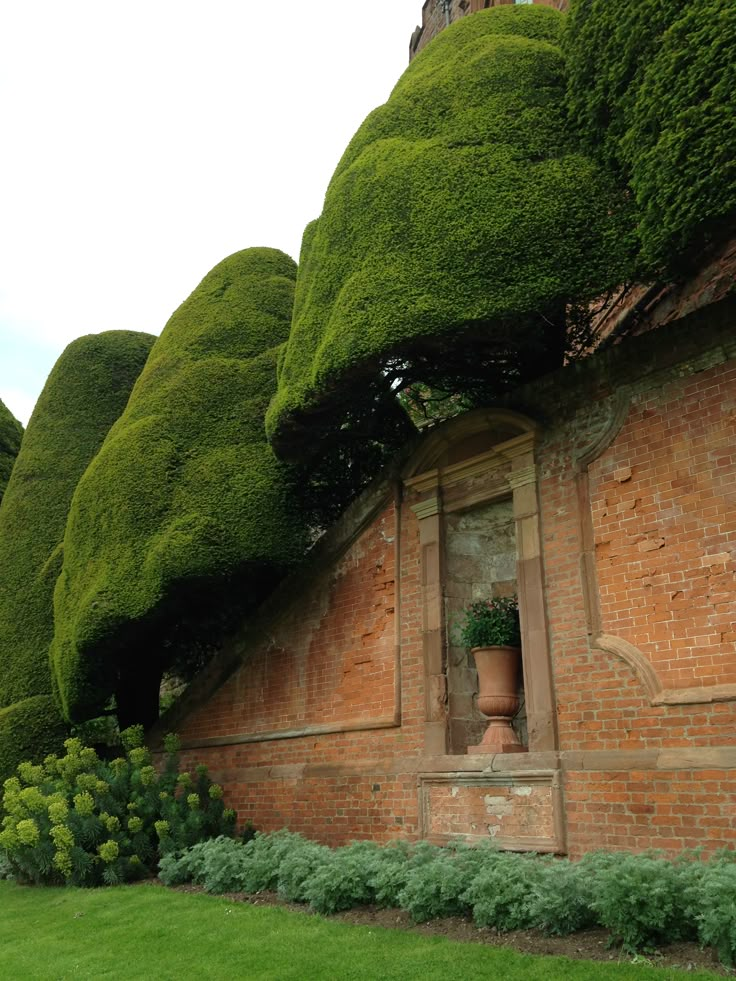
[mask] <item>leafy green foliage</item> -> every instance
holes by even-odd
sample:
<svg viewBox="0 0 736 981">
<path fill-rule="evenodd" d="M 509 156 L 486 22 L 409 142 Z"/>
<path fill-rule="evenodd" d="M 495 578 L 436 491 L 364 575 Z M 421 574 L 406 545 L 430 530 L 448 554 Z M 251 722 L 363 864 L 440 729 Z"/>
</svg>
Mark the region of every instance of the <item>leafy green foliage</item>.
<svg viewBox="0 0 736 981">
<path fill-rule="evenodd" d="M 434 855 L 434 848 L 423 841 L 411 846 L 401 840 L 383 847 L 372 863 L 370 882 L 376 904 L 381 907 L 397 907 L 399 894 L 406 884 L 410 870 L 425 861 L 431 861 Z"/>
<path fill-rule="evenodd" d="M 659 944 L 680 939 L 688 932 L 684 907 L 685 897 L 678 865 L 665 859 L 642 855 L 623 854 L 605 857 L 605 863 L 594 866 L 594 879 L 592 905 L 600 922 L 628 952 L 653 949 Z"/>
<path fill-rule="evenodd" d="M 16 458 L 19 450 L 23 433 L 23 428 L 20 422 L 15 418 L 7 407 L 0 400 L 0 502 L 1 502 Z"/>
<path fill-rule="evenodd" d="M 280 865 L 293 851 L 304 846 L 308 842 L 300 835 L 283 830 L 270 834 L 256 833 L 252 839 L 243 845 L 247 859 L 241 882 L 242 890 L 251 893 L 255 893 L 266 890 L 273 891 L 277 890 Z"/>
<path fill-rule="evenodd" d="M 277 885 L 277 890 L 280 897 L 291 902 L 307 902 L 309 898 L 305 888 L 306 884 L 317 871 L 327 865 L 329 861 L 330 849 L 325 846 L 311 842 L 305 841 L 286 854 L 279 866 Z"/>
<path fill-rule="evenodd" d="M 315 448 L 325 435 L 344 437 L 352 427 L 346 406 L 376 406 L 402 387 L 419 382 L 443 392 L 469 393 L 476 402 L 561 363 L 565 344 L 565 307 L 573 301 L 583 305 L 626 278 L 633 240 L 630 206 L 606 173 L 565 136 L 565 72 L 559 41 L 564 17 L 553 10 L 527 5 L 494 9 L 458 21 L 432 42 L 410 65 L 387 102 L 368 117 L 348 147 L 329 185 L 322 216 L 304 231 L 292 329 L 279 369 L 279 387 L 267 418 L 268 431 L 279 452 L 298 454 Z"/>
<path fill-rule="evenodd" d="M 538 929 L 547 934 L 555 936 L 564 936 L 597 924 L 597 916 L 592 907 L 592 892 L 591 879 L 585 873 L 582 863 L 574 864 L 566 860 L 558 860 L 553 863 L 540 866 L 540 876 L 530 883 L 530 889 L 527 899 L 530 922 Z"/>
<path fill-rule="evenodd" d="M 278 889 L 280 896 L 293 901 L 305 901 L 302 888 L 304 880 L 332 854 L 329 849 L 304 839 L 300 835 L 282 831 L 269 835 L 255 834 L 246 842 L 223 836 L 200 842 L 191 847 L 169 852 L 162 857 L 159 867 L 159 876 L 165 884 L 170 885 L 192 882 L 214 893 L 241 891 L 252 893 Z"/>
<path fill-rule="evenodd" d="M 715 948 L 721 961 L 730 968 L 736 964 L 736 865 L 731 861 L 715 860 L 708 869 L 706 874 L 701 877 L 694 904 L 698 923 L 699 940 L 702 944 Z"/>
<path fill-rule="evenodd" d="M 271 249 L 249 249 L 227 258 L 213 269 L 171 318 L 156 343 L 125 410 L 79 484 L 72 503 L 64 543 L 64 561 L 55 594 L 55 632 L 52 656 L 65 716 L 74 720 L 97 714 L 114 693 L 122 725 L 132 721 L 152 722 L 158 714 L 158 691 L 162 670 L 198 646 L 216 645 L 236 617 L 257 603 L 305 550 L 306 523 L 295 501 L 295 472 L 275 459 L 263 435 L 263 416 L 274 388 L 278 346 L 288 337 L 296 266 L 288 256 Z"/>
<path fill-rule="evenodd" d="M 0 509 L 0 693 L 1 727 L 0 779 L 4 779 L 24 758 L 40 758 L 49 748 L 44 731 L 53 739 L 60 733 L 60 716 L 49 697 L 53 691 L 48 659 L 53 632 L 53 589 L 61 565 L 62 541 L 70 503 L 76 485 L 124 407 L 155 339 L 147 334 L 115 331 L 79 338 L 66 348 L 51 372 L 32 415 Z M 32 728 L 24 732 L 24 718 Z M 45 701 L 27 702 L 45 696 Z M 14 712 L 4 711 L 16 704 Z"/>
<path fill-rule="evenodd" d="M 32 415 L 0 512 L 0 648 L 0 705 L 5 706 L 21 699 L 51 692 L 47 659 L 52 633 L 52 597 L 54 584 L 61 565 L 62 541 L 71 499 L 76 485 L 126 403 L 155 339 L 151 335 L 117 331 L 83 337 L 68 346 L 53 368 Z"/>
<path fill-rule="evenodd" d="M 481 850 L 458 846 L 452 849 L 437 849 L 430 861 L 421 861 L 410 870 L 403 888 L 398 895 L 398 903 L 402 909 L 407 910 L 416 922 L 423 922 L 438 917 L 467 915 L 471 911 L 472 901 L 465 896 L 468 886 L 478 871 L 484 858 L 490 853 L 486 850 Z"/>
<path fill-rule="evenodd" d="M 521 646 L 518 600 L 517 597 L 496 597 L 474 601 L 463 612 L 463 618 L 460 624 L 460 636 L 462 644 L 470 648 L 493 646 Z"/>
<path fill-rule="evenodd" d="M 472 916 L 477 925 L 503 931 L 534 928 L 559 937 L 593 926 L 605 926 L 611 933 L 611 939 L 631 954 L 678 940 L 695 940 L 714 946 L 725 964 L 736 961 L 736 859 L 733 852 L 719 853 L 707 863 L 687 852 L 674 861 L 648 854 L 593 852 L 578 861 L 497 851 L 490 843 L 472 847 L 460 844 L 443 848 L 424 842 L 397 842 L 384 846 L 360 841 L 333 850 L 285 830 L 270 834 L 257 833 L 246 845 L 223 837 L 162 857 L 159 876 L 169 885 L 192 881 L 212 892 L 277 890 L 288 901 L 307 902 L 318 912 L 329 913 L 371 903 L 405 909 L 417 923 L 444 916 Z"/>
<path fill-rule="evenodd" d="M 374 893 L 370 883 L 371 871 L 371 862 L 380 850 L 379 846 L 369 842 L 356 842 L 348 846 L 325 854 L 320 864 L 305 881 L 303 888 L 304 895 L 307 901 L 314 910 L 321 913 L 330 914 L 356 906 L 370 903 L 373 899 Z"/>
<path fill-rule="evenodd" d="M 651 266 L 676 268 L 726 228 L 736 209 L 736 71 L 736 6 L 729 0 L 690 0 L 685 4 L 662 0 L 577 0 L 572 5 L 565 41 L 569 78 L 567 101 L 572 119 L 592 150 L 620 169 L 633 190 L 641 215 L 640 230 L 644 253 Z"/>
<path fill-rule="evenodd" d="M 162 854 L 190 847 L 205 838 L 232 830 L 236 814 L 223 808 L 221 789 L 210 781 L 204 767 L 194 780 L 189 774 L 180 774 L 175 741 L 170 741 L 163 773 L 158 775 L 142 742 L 141 728 L 124 731 L 125 755 L 111 761 L 101 760 L 93 749 L 84 746 L 78 738 L 65 740 L 65 756 L 48 755 L 42 764 L 21 763 L 16 776 L 5 780 L 0 847 L 18 880 L 41 884 L 114 885 L 148 875 Z"/>
<path fill-rule="evenodd" d="M 492 861 L 486 861 L 463 895 L 463 900 L 472 907 L 474 922 L 479 926 L 492 926 L 501 932 L 518 929 L 525 929 L 535 925 L 531 903 L 534 896 L 539 895 L 544 879 L 545 865 L 535 856 L 531 858 L 499 853 L 494 855 Z"/>
<path fill-rule="evenodd" d="M 199 843 L 180 852 L 170 851 L 162 856 L 159 863 L 158 877 L 166 886 L 175 886 L 191 882 L 199 882 L 200 874 L 203 858 L 201 846 L 205 843 Z M 219 839 L 211 839 L 216 842 Z"/>
<path fill-rule="evenodd" d="M 59 752 L 68 733 L 68 728 L 61 718 L 52 695 L 39 695 L 16 702 L 5 708 L 0 708 L 0 784 L 13 773 L 21 760 L 39 761 L 51 753 Z"/>
<path fill-rule="evenodd" d="M 159 866 L 159 877 L 164 884 L 172 886 L 188 882 L 203 886 L 207 892 L 218 893 L 239 890 L 241 886 L 243 869 L 247 859 L 242 843 L 230 837 L 221 835 L 198 843 L 180 852 L 170 852 L 162 857 Z"/>
</svg>

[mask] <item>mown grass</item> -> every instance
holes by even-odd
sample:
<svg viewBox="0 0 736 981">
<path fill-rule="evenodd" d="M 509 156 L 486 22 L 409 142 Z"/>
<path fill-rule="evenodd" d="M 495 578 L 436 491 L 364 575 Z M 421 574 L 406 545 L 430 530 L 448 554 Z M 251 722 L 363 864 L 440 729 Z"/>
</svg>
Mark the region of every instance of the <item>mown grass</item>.
<svg viewBox="0 0 736 981">
<path fill-rule="evenodd" d="M 233 903 L 222 897 L 178 893 L 154 886 L 133 886 L 92 890 L 23 887 L 0 881 L 0 978 L 46 981 L 116 978 L 176 981 L 183 979 L 247 979 L 251 981 L 306 981 L 310 979 L 440 981 L 472 977 L 497 978 L 506 981 L 627 981 L 674 981 L 678 979 L 713 979 L 709 972 L 687 973 L 635 965 L 600 964 L 563 958 L 522 955 L 507 950 L 396 931 L 349 926 L 278 908 Z"/>
</svg>

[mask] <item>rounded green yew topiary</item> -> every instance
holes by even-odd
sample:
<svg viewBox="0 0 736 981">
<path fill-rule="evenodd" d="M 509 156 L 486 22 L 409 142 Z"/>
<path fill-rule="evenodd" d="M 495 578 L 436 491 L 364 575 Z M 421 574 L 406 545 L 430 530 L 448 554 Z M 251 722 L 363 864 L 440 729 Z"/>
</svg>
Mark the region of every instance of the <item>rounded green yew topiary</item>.
<svg viewBox="0 0 736 981">
<path fill-rule="evenodd" d="M 688 258 L 732 227 L 736 204 L 736 7 L 731 0 L 688 0 L 687 4 L 666 0 L 574 0 L 565 39 L 569 76 L 567 100 L 571 117 L 590 147 L 618 167 L 631 186 L 641 213 L 640 231 L 644 256 L 654 270 L 677 271 Z"/>
<path fill-rule="evenodd" d="M 262 418 L 275 387 L 277 350 L 289 333 L 296 267 L 292 259 L 274 249 L 248 249 L 227 258 L 213 269 L 171 318 L 155 345 L 126 409 L 77 487 L 66 530 L 63 566 L 55 592 L 55 633 L 51 656 L 65 715 L 75 721 L 96 714 L 114 693 L 121 724 L 153 721 L 157 715 L 160 675 L 197 631 L 203 617 L 214 635 L 218 628 L 211 615 L 229 604 L 242 610 L 255 602 L 305 550 L 305 523 L 295 501 L 294 472 L 275 458 L 265 439 Z"/>
<path fill-rule="evenodd" d="M 1 502 L 16 458 L 19 450 L 23 433 L 23 428 L 20 422 L 15 418 L 7 407 L 0 400 L 0 502 Z"/>
<path fill-rule="evenodd" d="M 5 708 L 0 708 L 0 787 L 22 761 L 29 760 L 36 762 L 44 758 L 47 754 L 59 751 L 68 732 L 67 728 L 51 695 L 39 695 L 15 703 Z"/>
<path fill-rule="evenodd" d="M 51 700 L 52 684 L 48 659 L 53 630 L 53 589 L 61 564 L 61 545 L 71 498 L 79 478 L 99 448 L 110 427 L 122 410 L 155 338 L 143 333 L 115 331 L 82 337 L 67 346 L 51 372 L 32 415 L 0 509 L 0 699 L 3 765 L 13 767 L 23 759 L 35 757 L 31 732 L 40 751 L 43 747 L 43 727 L 58 735 L 61 719 Z"/>
<path fill-rule="evenodd" d="M 385 105 L 370 114 L 348 147 L 329 185 L 321 217 L 305 231 L 292 330 L 280 367 L 278 392 L 269 410 L 266 428 L 280 453 L 300 453 L 321 435 L 344 427 L 348 409 L 375 397 L 381 381 L 422 381 L 451 392 L 480 386 L 491 394 L 561 363 L 565 342 L 565 309 L 572 302 L 582 305 L 625 278 L 633 242 L 631 208 L 608 174 L 566 136 L 564 101 L 566 78 L 559 42 L 565 18 L 549 8 L 526 6 L 493 9 L 461 20 L 440 35 L 410 64 Z"/>
</svg>

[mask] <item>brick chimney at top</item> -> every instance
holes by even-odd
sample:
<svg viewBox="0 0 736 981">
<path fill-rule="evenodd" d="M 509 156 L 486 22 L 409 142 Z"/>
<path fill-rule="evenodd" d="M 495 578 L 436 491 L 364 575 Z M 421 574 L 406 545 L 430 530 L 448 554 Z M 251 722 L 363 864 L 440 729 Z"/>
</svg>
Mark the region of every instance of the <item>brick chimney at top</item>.
<svg viewBox="0 0 736 981">
<path fill-rule="evenodd" d="M 505 5 L 525 3 L 549 6 L 562 11 L 567 11 L 570 0 L 425 0 L 422 9 L 422 23 L 415 30 L 411 37 L 409 61 L 447 25 L 448 15 L 451 23 L 460 18 L 484 9 Z"/>
</svg>

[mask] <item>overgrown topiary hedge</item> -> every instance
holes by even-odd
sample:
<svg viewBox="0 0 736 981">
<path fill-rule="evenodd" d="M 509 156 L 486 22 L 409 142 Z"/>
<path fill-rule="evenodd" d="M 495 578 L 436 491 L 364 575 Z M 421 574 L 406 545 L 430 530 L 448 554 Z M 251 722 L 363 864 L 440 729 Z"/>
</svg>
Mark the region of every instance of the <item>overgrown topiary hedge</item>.
<svg viewBox="0 0 736 981">
<path fill-rule="evenodd" d="M 48 754 L 59 751 L 68 732 L 68 728 L 61 717 L 53 696 L 49 694 L 42 694 L 19 701 L 0 709 L 0 787 L 6 778 L 10 776 L 21 761 L 28 760 L 39 761 Z"/>
<path fill-rule="evenodd" d="M 19 450 L 23 433 L 23 427 L 6 406 L 0 400 L 0 503 L 1 503 L 13 466 Z"/>
<path fill-rule="evenodd" d="M 375 386 L 387 377 L 428 382 L 452 392 L 482 387 L 488 397 L 528 376 L 561 364 L 565 343 L 565 311 L 569 303 L 583 304 L 626 279 L 633 242 L 633 221 L 628 202 L 603 169 L 566 134 L 564 102 L 566 75 L 559 44 L 564 16 L 546 7 L 507 6 L 464 18 L 446 30 L 412 62 L 385 105 L 372 112 L 350 143 L 329 185 L 321 217 L 304 232 L 292 329 L 279 370 L 279 387 L 267 418 L 268 432 L 279 452 L 300 454 L 345 426 L 348 410 L 377 397 Z"/>
<path fill-rule="evenodd" d="M 710 240 L 732 225 L 736 206 L 736 5 L 730 0 L 615 0 L 573 0 L 564 42 L 569 75 L 567 100 L 573 122 L 593 153 L 602 154 L 629 181 L 641 213 L 640 231 L 645 255 L 654 270 L 670 267 L 675 271 Z"/>
<path fill-rule="evenodd" d="M 59 734 L 60 720 L 50 696 L 52 688 L 48 657 L 53 631 L 53 589 L 61 565 L 62 541 L 71 498 L 80 477 L 100 447 L 107 432 L 122 411 L 155 339 L 146 333 L 115 331 L 82 337 L 71 343 L 56 362 L 31 417 L 0 510 L 0 693 L 2 761 L 0 780 L 20 761 L 37 752 L 29 741 L 33 732 L 40 752 L 44 747 L 44 713 L 49 734 Z"/>
<path fill-rule="evenodd" d="M 277 350 L 289 333 L 296 266 L 287 255 L 272 249 L 249 249 L 229 257 L 214 268 L 172 316 L 156 344 L 124 412 L 80 482 L 73 499 L 64 542 L 64 560 L 55 595 L 55 632 L 51 656 L 66 717 L 78 721 L 96 714 L 114 693 L 121 724 L 152 721 L 158 716 L 158 689 L 162 670 L 177 656 L 180 641 L 186 647 L 206 620 L 208 633 L 217 636 L 216 614 L 226 606 L 241 611 L 260 599 L 281 573 L 304 554 L 306 526 L 295 496 L 295 472 L 275 459 L 263 432 L 264 412 L 275 387 Z"/>
</svg>

